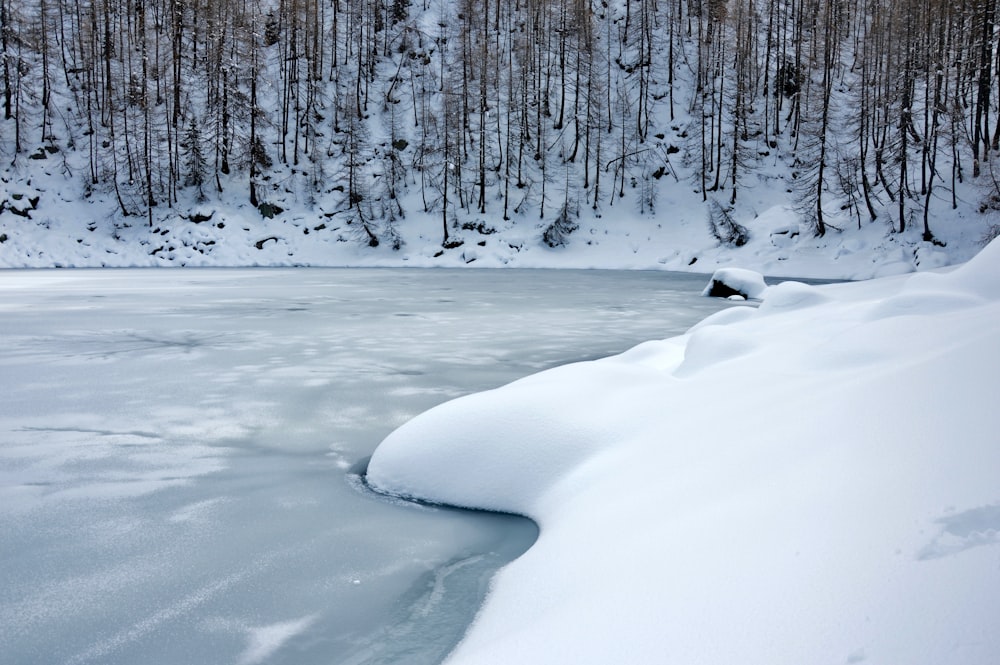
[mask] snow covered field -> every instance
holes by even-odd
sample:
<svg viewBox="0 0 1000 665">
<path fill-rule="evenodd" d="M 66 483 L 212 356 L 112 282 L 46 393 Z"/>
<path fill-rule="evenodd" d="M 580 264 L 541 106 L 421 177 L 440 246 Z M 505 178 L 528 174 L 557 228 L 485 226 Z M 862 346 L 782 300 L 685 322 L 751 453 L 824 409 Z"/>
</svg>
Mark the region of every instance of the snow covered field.
<svg viewBox="0 0 1000 665">
<path fill-rule="evenodd" d="M 449 660 L 451 664 L 610 663 L 793 665 L 859 663 L 921 665 L 995 665 L 1000 651 L 1000 440 L 996 425 L 1000 346 L 1000 240 L 956 270 L 818 287 L 791 282 L 767 288 L 760 308 L 737 307 L 713 315 L 682 336 L 647 342 L 617 356 L 559 367 L 494 390 L 450 401 L 404 424 L 378 447 L 369 467 L 369 483 L 388 493 L 527 515 L 540 524 L 539 542 L 501 572 L 470 633 Z"/>
</svg>

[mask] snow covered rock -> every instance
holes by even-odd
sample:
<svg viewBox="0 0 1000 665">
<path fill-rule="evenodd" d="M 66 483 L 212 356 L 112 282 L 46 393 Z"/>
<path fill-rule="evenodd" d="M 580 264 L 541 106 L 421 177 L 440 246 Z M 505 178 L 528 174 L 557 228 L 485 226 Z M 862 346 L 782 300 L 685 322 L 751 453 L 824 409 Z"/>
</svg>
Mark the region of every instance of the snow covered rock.
<svg viewBox="0 0 1000 665">
<path fill-rule="evenodd" d="M 761 274 L 751 270 L 736 268 L 723 268 L 715 271 L 709 283 L 702 292 L 702 296 L 727 298 L 737 295 L 747 299 L 759 299 L 767 286 Z"/>
</svg>

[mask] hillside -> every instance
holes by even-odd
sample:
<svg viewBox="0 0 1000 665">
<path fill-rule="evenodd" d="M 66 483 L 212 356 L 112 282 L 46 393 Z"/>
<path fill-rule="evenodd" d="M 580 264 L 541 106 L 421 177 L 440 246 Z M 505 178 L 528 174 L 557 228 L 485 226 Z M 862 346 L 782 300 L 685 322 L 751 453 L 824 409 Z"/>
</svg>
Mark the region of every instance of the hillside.
<svg viewBox="0 0 1000 665">
<path fill-rule="evenodd" d="M 0 136 L 0 267 L 175 265 L 434 265 L 624 267 L 703 271 L 732 261 L 770 274 L 860 278 L 964 262 L 996 231 L 1000 181 L 993 173 L 998 129 L 994 16 L 982 2 L 927 6 L 914 0 L 883 7 L 824 0 L 566 2 L 316 1 L 54 2 L 25 6 L 2 1 L 3 70 Z"/>
</svg>

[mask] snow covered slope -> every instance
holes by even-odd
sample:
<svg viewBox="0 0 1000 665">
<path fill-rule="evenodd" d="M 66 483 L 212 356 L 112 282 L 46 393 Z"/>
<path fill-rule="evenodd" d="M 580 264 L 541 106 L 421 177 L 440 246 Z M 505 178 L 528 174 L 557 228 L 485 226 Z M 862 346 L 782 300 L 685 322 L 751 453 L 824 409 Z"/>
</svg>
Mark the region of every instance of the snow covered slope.
<svg viewBox="0 0 1000 665">
<path fill-rule="evenodd" d="M 538 544 L 499 574 L 487 603 L 449 663 L 594 663 L 797 665 L 859 663 L 995 665 L 1000 646 L 1000 444 L 994 420 L 1000 364 L 1000 242 L 995 242 L 958 270 L 820 287 L 791 282 L 768 288 L 759 309 L 739 306 L 714 315 L 681 337 L 645 343 L 617 357 L 560 367 L 494 390 L 445 403 L 402 426 L 380 445 L 370 463 L 369 483 L 385 492 L 531 516 L 542 527 Z"/>
<path fill-rule="evenodd" d="M 770 275 L 856 279 L 961 263 L 1000 230 L 1000 152 L 989 146 L 999 101 L 996 88 L 975 82 L 989 79 L 1000 33 L 967 28 L 983 21 L 976 3 L 865 3 L 843 12 L 837 2 L 722 2 L 706 13 L 699 1 L 475 2 L 401 0 L 345 3 L 261 1 L 94 3 L 85 21 L 78 2 L 18 2 L 4 13 L 0 119 L 0 267 L 373 265 L 661 268 L 709 273 L 732 263 Z M 836 16 L 836 31 L 800 30 L 828 13 Z M 897 13 L 915 24 L 896 35 Z"/>
<path fill-rule="evenodd" d="M 772 276 L 857 279 L 931 269 L 966 261 L 978 250 L 989 218 L 955 213 L 939 234 L 948 241 L 946 248 L 921 241 L 918 231 L 898 235 L 886 224 L 876 223 L 842 234 L 832 232 L 820 239 L 801 229 L 794 210 L 779 203 L 752 220 L 750 242 L 737 248 L 721 245 L 710 235 L 701 204 L 680 191 L 660 223 L 626 210 L 584 221 L 565 247 L 549 248 L 540 240 L 544 224 L 508 221 L 456 230 L 461 244 L 444 250 L 439 241 L 439 219 L 415 213 L 399 231 L 404 245 L 397 251 L 384 244 L 375 248 L 357 242 L 351 230 L 302 207 L 273 219 L 262 219 L 256 210 L 232 201 L 229 206 L 192 207 L 191 216 L 175 217 L 152 229 L 142 225 L 111 230 L 93 217 L 111 214 L 68 196 L 58 201 L 50 196 L 34 219 L 0 215 L 0 268 L 40 267 L 231 266 L 364 266 L 661 269 L 711 274 L 717 268 L 736 265 Z M 58 191 L 61 185 L 53 179 L 51 188 Z"/>
</svg>

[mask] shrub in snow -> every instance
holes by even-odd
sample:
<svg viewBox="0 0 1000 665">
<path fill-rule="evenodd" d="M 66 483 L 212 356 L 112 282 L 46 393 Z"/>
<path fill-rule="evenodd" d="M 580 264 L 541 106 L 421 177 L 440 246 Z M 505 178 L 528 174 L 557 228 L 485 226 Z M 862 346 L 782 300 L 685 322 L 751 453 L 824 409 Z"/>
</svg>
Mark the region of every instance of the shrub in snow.
<svg viewBox="0 0 1000 665">
<path fill-rule="evenodd" d="M 284 212 L 284 209 L 276 204 L 268 202 L 261 202 L 258 207 L 258 209 L 262 217 L 270 219 Z"/>
<path fill-rule="evenodd" d="M 806 80 L 805 75 L 796 63 L 794 59 L 788 56 L 784 56 L 779 63 L 776 75 L 777 82 L 775 86 L 775 95 L 782 95 L 789 98 L 793 97 L 799 93 Z"/>
<path fill-rule="evenodd" d="M 571 212 L 567 203 L 562 209 L 558 217 L 543 232 L 542 239 L 545 244 L 553 248 L 566 245 L 568 240 L 568 236 L 579 228 L 578 224 L 570 220 Z"/>
<path fill-rule="evenodd" d="M 721 244 L 733 247 L 740 247 L 746 244 L 749 239 L 749 231 L 743 226 L 734 221 L 730 214 L 723 206 L 713 199 L 709 199 L 708 223 L 712 234 Z"/>
<path fill-rule="evenodd" d="M 984 233 L 980 242 L 984 247 L 992 242 L 995 238 L 1000 237 L 1000 224 L 992 224 Z"/>
<path fill-rule="evenodd" d="M 211 211 L 206 213 L 205 212 L 195 211 L 191 212 L 187 219 L 194 224 L 199 224 L 204 222 L 211 221 L 215 213 L 215 209 Z"/>
</svg>

